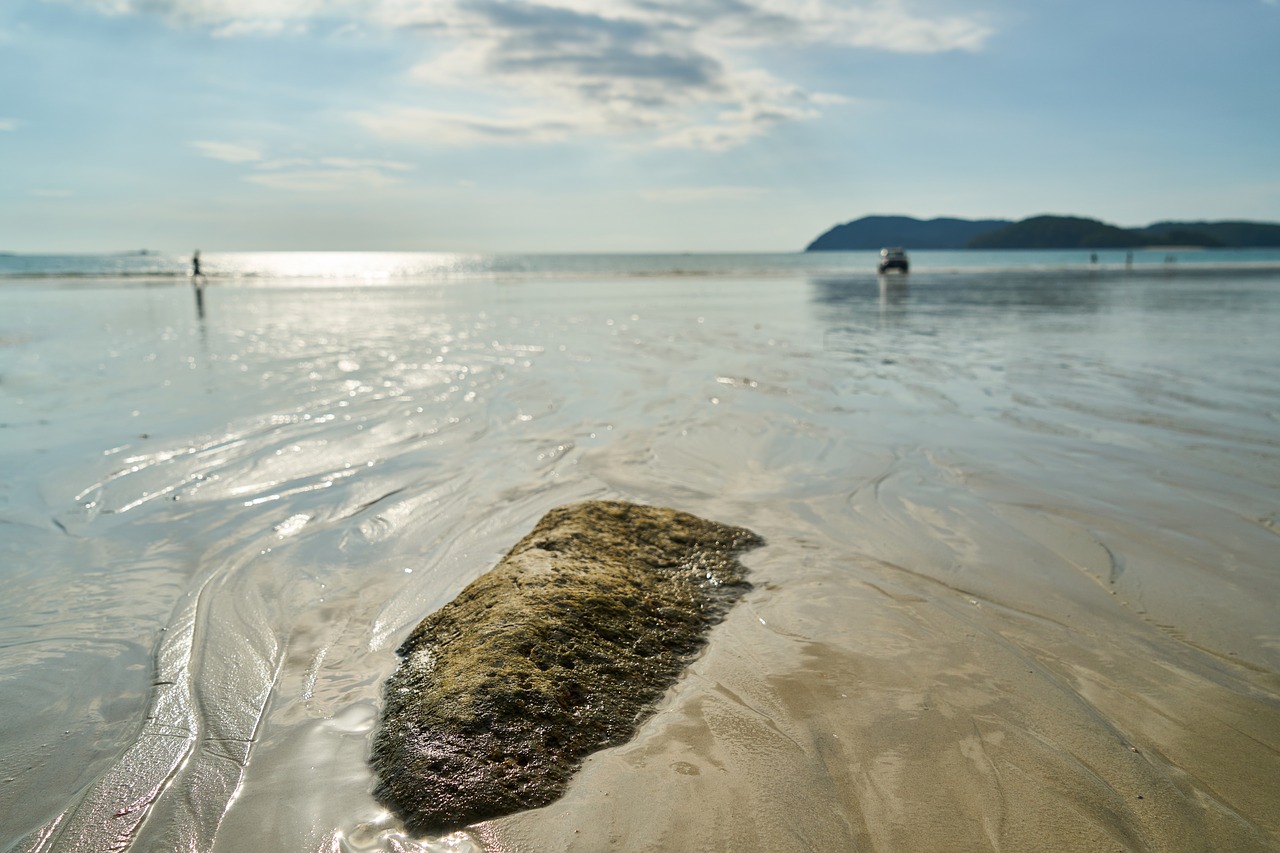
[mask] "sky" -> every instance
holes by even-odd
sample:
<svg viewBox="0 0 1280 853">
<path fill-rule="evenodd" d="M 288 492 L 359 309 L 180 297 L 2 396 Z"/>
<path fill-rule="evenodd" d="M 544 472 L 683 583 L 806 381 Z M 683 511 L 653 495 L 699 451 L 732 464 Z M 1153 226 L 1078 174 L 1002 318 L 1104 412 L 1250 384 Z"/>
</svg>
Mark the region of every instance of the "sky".
<svg viewBox="0 0 1280 853">
<path fill-rule="evenodd" d="M 0 251 L 424 250 L 473 252 L 797 251 L 830 226 L 871 214 L 1017 219 L 1043 213 L 1083 215 L 1130 227 L 1168 219 L 1280 220 L 1280 2 L 1276 0 L 3 0 L 0 10 Z"/>
</svg>

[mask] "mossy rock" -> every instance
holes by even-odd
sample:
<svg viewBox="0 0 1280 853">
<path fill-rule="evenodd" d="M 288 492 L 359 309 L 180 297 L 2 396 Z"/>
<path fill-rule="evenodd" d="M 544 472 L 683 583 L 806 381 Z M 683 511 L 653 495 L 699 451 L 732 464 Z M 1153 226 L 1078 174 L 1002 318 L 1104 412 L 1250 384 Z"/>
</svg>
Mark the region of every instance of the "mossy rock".
<svg viewBox="0 0 1280 853">
<path fill-rule="evenodd" d="M 457 598 L 421 622 L 399 649 L 402 662 L 385 687 L 385 703 L 371 758 L 379 780 L 374 795 L 400 816 L 412 833 L 440 832 L 549 803 L 561 796 L 573 772 L 590 752 L 625 742 L 704 643 L 708 631 L 750 587 L 736 554 L 764 543 L 750 530 L 715 523 L 678 511 L 619 502 L 592 501 L 552 509 L 493 569 L 466 587 Z"/>
</svg>

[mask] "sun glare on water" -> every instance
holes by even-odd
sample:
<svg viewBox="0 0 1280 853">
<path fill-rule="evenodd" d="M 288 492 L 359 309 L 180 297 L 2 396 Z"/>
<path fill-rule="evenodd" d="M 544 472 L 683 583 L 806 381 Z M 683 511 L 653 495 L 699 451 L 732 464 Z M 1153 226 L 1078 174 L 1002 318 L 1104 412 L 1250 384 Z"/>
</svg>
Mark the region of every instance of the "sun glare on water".
<svg viewBox="0 0 1280 853">
<path fill-rule="evenodd" d="M 211 253 L 206 260 L 206 269 L 219 277 L 240 279 L 303 280 L 310 282 L 342 282 L 387 283 L 424 278 L 438 280 L 464 274 L 474 269 L 478 261 L 478 256 L 456 253 L 402 252 L 257 252 L 253 253 Z"/>
</svg>

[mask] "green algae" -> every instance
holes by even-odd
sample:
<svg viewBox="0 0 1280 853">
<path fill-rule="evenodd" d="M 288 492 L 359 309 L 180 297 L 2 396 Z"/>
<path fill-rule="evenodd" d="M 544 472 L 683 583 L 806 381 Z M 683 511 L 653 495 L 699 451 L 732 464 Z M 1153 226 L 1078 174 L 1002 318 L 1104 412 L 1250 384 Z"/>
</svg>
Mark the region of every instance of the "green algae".
<svg viewBox="0 0 1280 853">
<path fill-rule="evenodd" d="M 625 742 L 705 642 L 707 632 L 750 587 L 736 554 L 764 543 L 756 534 L 673 510 L 619 502 L 592 501 L 555 508 L 491 570 L 462 591 L 457 598 L 421 622 L 399 649 L 401 663 L 384 688 L 385 703 L 371 758 L 379 780 L 374 795 L 403 819 L 410 832 L 437 832 L 547 804 L 559 798 L 582 759 L 596 750 Z"/>
</svg>

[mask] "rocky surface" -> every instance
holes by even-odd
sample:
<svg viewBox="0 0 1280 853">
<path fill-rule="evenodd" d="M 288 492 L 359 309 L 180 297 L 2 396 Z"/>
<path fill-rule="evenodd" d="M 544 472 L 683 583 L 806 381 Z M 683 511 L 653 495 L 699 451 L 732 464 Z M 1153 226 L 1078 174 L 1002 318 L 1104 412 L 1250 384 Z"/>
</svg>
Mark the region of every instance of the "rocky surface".
<svg viewBox="0 0 1280 853">
<path fill-rule="evenodd" d="M 573 771 L 590 752 L 626 741 L 704 642 L 708 631 L 749 587 L 736 554 L 764 543 L 756 534 L 672 510 L 625 503 L 592 501 L 553 509 L 498 565 L 464 589 L 457 598 L 421 622 L 398 650 L 403 661 L 385 686 L 385 704 L 371 759 L 379 780 L 375 795 L 418 833 L 439 832 L 552 802 L 561 795 Z"/>
</svg>

